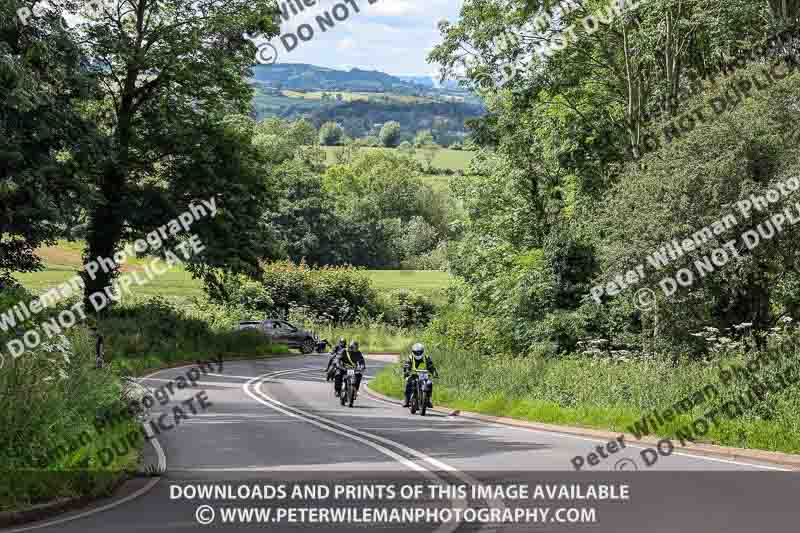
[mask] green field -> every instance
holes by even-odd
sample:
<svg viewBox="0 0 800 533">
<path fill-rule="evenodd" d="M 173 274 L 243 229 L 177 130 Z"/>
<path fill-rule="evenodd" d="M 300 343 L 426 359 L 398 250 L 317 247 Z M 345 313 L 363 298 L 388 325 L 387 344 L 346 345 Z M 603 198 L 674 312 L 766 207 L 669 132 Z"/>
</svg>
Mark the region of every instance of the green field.
<svg viewBox="0 0 800 533">
<path fill-rule="evenodd" d="M 449 274 L 441 271 L 384 270 L 370 270 L 368 272 L 376 289 L 380 291 L 387 291 L 402 288 L 411 289 L 429 297 L 433 300 L 437 301 L 442 299 L 449 280 Z"/>
<path fill-rule="evenodd" d="M 400 95 L 383 93 L 332 91 L 314 91 L 304 92 L 284 90 L 281 95 L 291 98 L 297 98 L 309 100 L 321 100 L 323 94 L 328 94 L 332 99 L 336 99 L 337 95 L 341 95 L 343 101 L 347 102 L 358 101 L 380 101 L 384 99 L 407 104 L 430 103 L 437 102 L 433 98 L 421 97 L 410 95 Z"/>
<path fill-rule="evenodd" d="M 469 151 L 457 150 L 443 148 L 437 151 L 436 156 L 433 161 L 433 166 L 437 168 L 448 169 L 456 171 L 464 171 L 475 153 Z M 329 164 L 336 164 L 335 154 L 337 150 L 341 150 L 340 147 L 327 146 L 323 147 L 327 154 L 327 160 Z M 363 150 L 385 151 L 395 149 L 378 147 L 364 147 Z M 418 160 L 425 162 L 421 152 L 418 149 L 415 155 Z"/>
<path fill-rule="evenodd" d="M 56 246 L 43 248 L 37 251 L 45 263 L 45 270 L 35 273 L 17 274 L 16 278 L 27 288 L 34 292 L 39 293 L 64 282 L 75 275 L 82 263 L 81 258 L 82 243 L 62 241 Z M 376 289 L 386 291 L 401 288 L 412 289 L 436 300 L 441 297 L 448 281 L 448 274 L 440 271 L 414 271 L 370 270 L 368 272 Z M 191 274 L 177 266 L 164 275 L 156 277 L 142 286 L 133 285 L 133 290 L 136 294 L 144 296 L 163 296 L 171 298 L 186 299 L 203 296 L 202 285 L 200 281 L 192 279 Z M 145 260 L 132 260 L 125 268 L 126 271 L 139 271 Z"/>
</svg>

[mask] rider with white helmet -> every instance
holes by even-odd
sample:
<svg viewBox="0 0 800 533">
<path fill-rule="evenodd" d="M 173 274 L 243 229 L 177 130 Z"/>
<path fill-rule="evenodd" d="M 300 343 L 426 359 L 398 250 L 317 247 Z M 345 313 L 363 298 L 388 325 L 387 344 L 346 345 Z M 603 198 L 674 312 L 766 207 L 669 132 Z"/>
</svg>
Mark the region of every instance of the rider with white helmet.
<svg viewBox="0 0 800 533">
<path fill-rule="evenodd" d="M 432 359 L 424 354 L 424 345 L 421 343 L 415 343 L 412 348 L 407 360 L 404 363 L 403 370 L 406 381 L 405 388 L 405 400 L 403 407 L 409 407 L 412 391 L 414 374 L 419 370 L 429 370 L 433 375 L 438 377 L 438 373 L 433 363 Z M 433 408 L 430 398 L 428 400 L 428 407 Z"/>
</svg>

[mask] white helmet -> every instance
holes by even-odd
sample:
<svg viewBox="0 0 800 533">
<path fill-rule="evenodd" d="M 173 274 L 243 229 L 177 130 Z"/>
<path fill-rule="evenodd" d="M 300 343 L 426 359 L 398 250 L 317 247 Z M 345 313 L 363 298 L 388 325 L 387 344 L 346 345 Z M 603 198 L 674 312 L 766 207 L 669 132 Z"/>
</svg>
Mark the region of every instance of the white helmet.
<svg viewBox="0 0 800 533">
<path fill-rule="evenodd" d="M 424 345 L 421 343 L 416 343 L 412 346 L 411 350 L 416 360 L 418 360 L 418 361 L 422 359 L 424 355 Z"/>
</svg>

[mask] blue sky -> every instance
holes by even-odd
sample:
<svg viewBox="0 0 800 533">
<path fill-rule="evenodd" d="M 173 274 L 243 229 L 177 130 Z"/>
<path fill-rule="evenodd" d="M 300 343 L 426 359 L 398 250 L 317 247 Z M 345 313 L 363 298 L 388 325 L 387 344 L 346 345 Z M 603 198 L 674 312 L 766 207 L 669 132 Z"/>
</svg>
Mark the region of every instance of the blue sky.
<svg viewBox="0 0 800 533">
<path fill-rule="evenodd" d="M 445 19 L 453 22 L 457 20 L 463 0 L 377 0 L 373 5 L 367 0 L 316 0 L 315 5 L 281 23 L 281 34 L 296 33 L 299 25 L 308 24 L 313 28 L 314 36 L 305 41 L 298 40 L 298 45 L 288 53 L 278 37 L 271 40 L 278 52 L 278 63 L 307 63 L 332 68 L 348 70 L 354 67 L 371 70 L 378 70 L 392 74 L 438 74 L 437 66 L 427 63 L 426 56 L 441 39 L 437 26 L 438 21 Z M 335 25 L 322 32 L 317 17 L 328 12 Z M 279 5 L 298 2 L 302 4 L 303 0 L 278 0 Z M 292 37 L 286 37 L 290 45 L 293 41 Z M 353 7 L 354 3 L 358 7 L 359 13 Z M 310 35 L 305 27 L 305 36 Z M 304 0 L 309 3 L 315 0 Z"/>
</svg>

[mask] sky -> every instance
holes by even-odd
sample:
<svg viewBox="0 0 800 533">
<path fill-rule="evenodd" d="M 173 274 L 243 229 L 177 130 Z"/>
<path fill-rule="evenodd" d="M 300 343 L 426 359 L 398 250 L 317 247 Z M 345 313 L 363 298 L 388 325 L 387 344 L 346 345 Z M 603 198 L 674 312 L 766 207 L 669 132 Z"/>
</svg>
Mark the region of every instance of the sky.
<svg viewBox="0 0 800 533">
<path fill-rule="evenodd" d="M 426 61 L 427 54 L 442 40 L 436 24 L 441 20 L 457 21 L 463 0 L 304 0 L 313 5 L 295 15 L 289 10 L 290 17 L 288 21 L 281 20 L 282 39 L 277 37 L 270 41 L 277 52 L 277 63 L 304 63 L 344 70 L 355 68 L 380 71 L 395 75 L 438 75 L 438 67 Z M 278 0 L 279 6 L 294 4 L 303 5 L 303 0 Z M 329 16 L 335 26 L 322 24 L 322 29 L 318 17 Z M 308 31 L 310 25 L 313 35 Z"/>
</svg>

